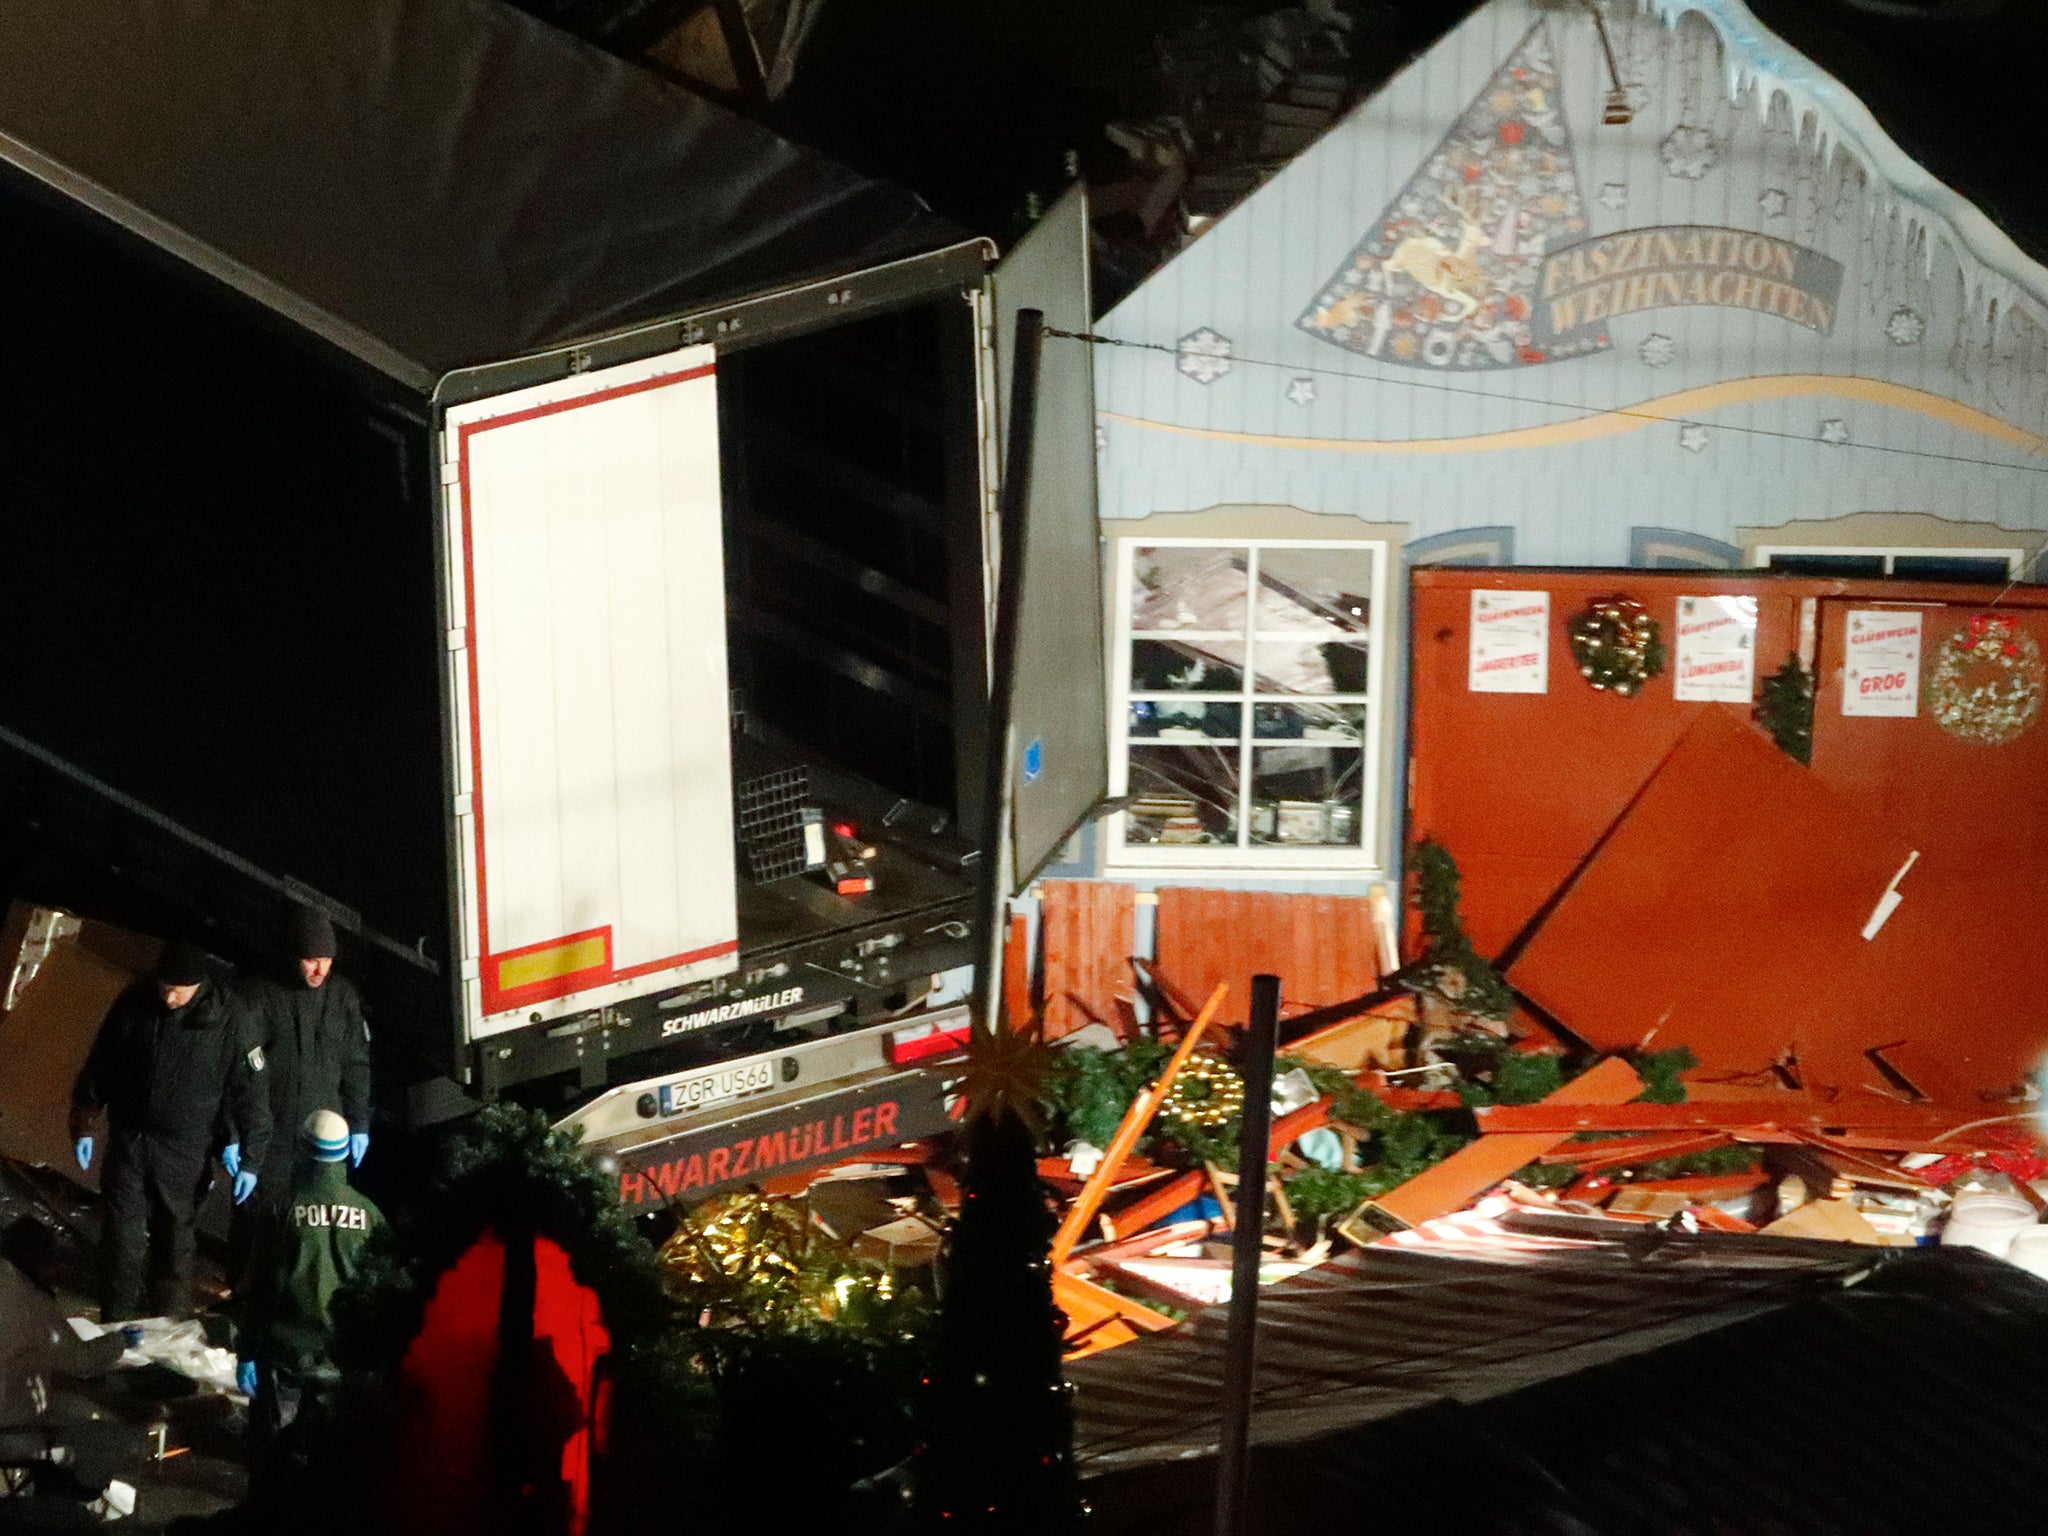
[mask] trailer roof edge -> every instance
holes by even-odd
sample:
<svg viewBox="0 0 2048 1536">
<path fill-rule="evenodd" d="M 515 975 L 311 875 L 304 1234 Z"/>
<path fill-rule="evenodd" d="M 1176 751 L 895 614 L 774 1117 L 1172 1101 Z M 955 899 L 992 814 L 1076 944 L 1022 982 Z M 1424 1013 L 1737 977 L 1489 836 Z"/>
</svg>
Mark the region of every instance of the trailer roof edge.
<svg viewBox="0 0 2048 1536">
<path fill-rule="evenodd" d="M 727 351 L 742 350 L 917 302 L 972 278 L 977 281 L 998 256 L 993 239 L 974 237 L 939 248 L 685 312 L 498 361 L 450 370 L 432 385 L 431 403 L 443 408 L 559 378 L 584 369 L 614 365 L 705 341 Z"/>
</svg>

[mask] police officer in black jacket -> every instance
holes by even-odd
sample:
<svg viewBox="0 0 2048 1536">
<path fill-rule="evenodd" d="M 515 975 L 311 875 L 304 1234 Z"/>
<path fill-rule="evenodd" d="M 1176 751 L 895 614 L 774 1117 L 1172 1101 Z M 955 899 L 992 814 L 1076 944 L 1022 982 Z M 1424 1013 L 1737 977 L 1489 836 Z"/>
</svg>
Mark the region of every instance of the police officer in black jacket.
<svg viewBox="0 0 2048 1536">
<path fill-rule="evenodd" d="M 258 1206 L 266 1209 L 284 1196 L 291 1183 L 294 1154 L 292 1129 L 318 1109 L 336 1110 L 348 1121 L 350 1161 L 359 1166 L 369 1144 L 371 1079 L 368 1030 L 357 991 L 347 978 L 332 971 L 337 947 L 332 924 L 323 912 L 302 908 L 294 912 L 288 937 L 296 967 L 282 978 L 248 976 L 237 987 L 235 1003 L 245 1029 L 261 1041 L 266 1065 L 271 1123 L 288 1128 L 287 1134 L 271 1138 L 267 1158 L 251 1154 L 248 1146 L 231 1143 L 225 1156 L 230 1165 L 256 1169 L 260 1176 Z"/>
<path fill-rule="evenodd" d="M 207 956 L 192 945 L 168 945 L 151 979 L 130 987 L 110 1009 L 73 1091 L 72 1128 L 81 1169 L 92 1164 L 97 1119 L 103 1111 L 108 1126 L 101 1186 L 106 1211 L 102 1250 L 102 1320 L 137 1317 L 147 1282 L 155 1312 L 175 1317 L 190 1311 L 196 1208 L 210 1180 L 206 1159 L 225 1107 L 255 1165 L 268 1158 L 272 1124 L 262 1050 L 229 1009 Z M 246 1201 L 259 1181 L 252 1172 L 232 1170 L 236 1202 Z"/>
</svg>

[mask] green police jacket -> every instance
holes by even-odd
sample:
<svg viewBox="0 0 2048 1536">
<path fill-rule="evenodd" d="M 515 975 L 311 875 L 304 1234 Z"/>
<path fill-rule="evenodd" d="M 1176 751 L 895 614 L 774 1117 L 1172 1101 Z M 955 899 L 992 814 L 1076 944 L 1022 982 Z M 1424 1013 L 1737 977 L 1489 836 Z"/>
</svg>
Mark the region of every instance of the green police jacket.
<svg viewBox="0 0 2048 1536">
<path fill-rule="evenodd" d="M 345 1161 L 328 1163 L 301 1163 L 287 1198 L 280 1202 L 259 1239 L 252 1270 L 251 1294 L 245 1298 L 240 1353 L 269 1367 L 295 1371 L 315 1369 L 328 1364 L 331 1335 L 331 1302 L 336 1292 L 357 1273 L 370 1235 L 384 1220 L 375 1204 L 348 1185 Z"/>
</svg>

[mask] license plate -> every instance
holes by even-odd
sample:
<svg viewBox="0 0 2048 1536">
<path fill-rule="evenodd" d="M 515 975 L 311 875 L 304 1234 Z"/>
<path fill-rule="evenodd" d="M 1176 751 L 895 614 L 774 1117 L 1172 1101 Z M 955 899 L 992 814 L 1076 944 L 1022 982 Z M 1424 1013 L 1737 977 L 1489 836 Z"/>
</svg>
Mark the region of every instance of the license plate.
<svg viewBox="0 0 2048 1536">
<path fill-rule="evenodd" d="M 775 1064 L 772 1059 L 742 1063 L 705 1071 L 661 1085 L 658 1091 L 659 1112 L 663 1117 L 687 1113 L 713 1105 L 764 1091 L 772 1087 L 775 1081 Z"/>
</svg>

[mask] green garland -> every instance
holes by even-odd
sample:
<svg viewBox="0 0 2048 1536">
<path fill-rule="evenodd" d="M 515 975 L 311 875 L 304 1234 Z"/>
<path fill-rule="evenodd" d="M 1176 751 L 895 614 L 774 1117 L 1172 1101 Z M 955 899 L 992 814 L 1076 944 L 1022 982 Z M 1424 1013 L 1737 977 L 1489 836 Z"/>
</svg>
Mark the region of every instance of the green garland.
<svg viewBox="0 0 2048 1536">
<path fill-rule="evenodd" d="M 1814 680 L 1796 654 L 1792 654 L 1778 671 L 1765 679 L 1756 713 L 1757 721 L 1782 751 L 1803 764 L 1810 764 L 1814 714 Z"/>
<path fill-rule="evenodd" d="M 1460 1012 L 1479 1017 L 1505 1021 L 1513 1011 L 1513 994 L 1493 966 L 1477 953 L 1464 929 L 1459 911 L 1461 878 L 1454 858 L 1439 844 L 1427 837 L 1417 845 L 1411 862 L 1417 877 L 1417 898 L 1427 944 L 1422 956 L 1387 979 L 1388 984 L 1433 994 Z"/>
</svg>

